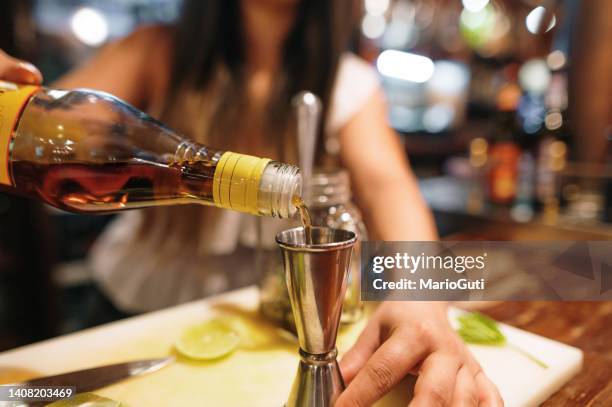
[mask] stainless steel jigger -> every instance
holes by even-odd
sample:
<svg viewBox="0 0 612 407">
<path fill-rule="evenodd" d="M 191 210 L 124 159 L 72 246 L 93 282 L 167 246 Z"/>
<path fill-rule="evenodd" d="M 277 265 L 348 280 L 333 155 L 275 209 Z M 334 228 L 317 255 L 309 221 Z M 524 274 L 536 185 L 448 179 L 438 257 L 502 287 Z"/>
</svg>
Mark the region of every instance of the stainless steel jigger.
<svg viewBox="0 0 612 407">
<path fill-rule="evenodd" d="M 353 232 L 322 227 L 312 227 L 312 244 L 306 244 L 304 228 L 300 227 L 279 232 L 276 237 L 282 253 L 289 295 L 298 334 L 301 358 L 295 380 L 286 407 L 326 407 L 332 405 L 345 387 L 336 358 L 337 352 L 335 345 L 337 333 L 346 287 L 352 248 L 357 239 Z"/>
</svg>

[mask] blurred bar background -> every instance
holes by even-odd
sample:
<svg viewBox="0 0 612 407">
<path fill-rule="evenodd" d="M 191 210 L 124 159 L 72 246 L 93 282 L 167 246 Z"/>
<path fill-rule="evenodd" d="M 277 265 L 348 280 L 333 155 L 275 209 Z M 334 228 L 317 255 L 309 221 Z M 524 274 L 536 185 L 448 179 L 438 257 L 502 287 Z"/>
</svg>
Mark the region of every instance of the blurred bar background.
<svg viewBox="0 0 612 407">
<path fill-rule="evenodd" d="M 607 240 L 612 238 L 612 55 L 609 44 L 612 37 L 612 1 L 604 0 L 359 0 L 351 50 L 372 63 L 377 69 L 388 98 L 391 124 L 403 141 L 426 198 L 435 213 L 441 236 L 447 239 L 488 239 Z M 90 245 L 112 217 L 67 214 L 30 201 L 1 194 L 0 205 L 0 350 L 88 327 L 91 322 L 86 318 L 89 295 L 93 285 L 84 259 Z M 48 84 L 111 40 L 127 35 L 141 23 L 171 23 L 179 16 L 179 0 L 5 0 L 0 3 L 0 49 L 40 66 Z"/>
</svg>

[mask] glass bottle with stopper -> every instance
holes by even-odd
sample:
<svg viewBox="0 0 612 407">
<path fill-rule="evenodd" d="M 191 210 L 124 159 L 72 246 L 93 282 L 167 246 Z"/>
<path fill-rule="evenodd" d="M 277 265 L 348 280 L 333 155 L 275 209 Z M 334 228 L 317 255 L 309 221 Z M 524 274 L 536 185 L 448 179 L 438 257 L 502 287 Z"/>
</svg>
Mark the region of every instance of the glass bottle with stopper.
<svg viewBox="0 0 612 407">
<path fill-rule="evenodd" d="M 0 81 L 0 189 L 40 199 L 53 206 L 72 212 L 100 213 L 152 206 L 199 203 L 260 215 L 289 218 L 297 211 L 291 199 L 301 194 L 301 175 L 298 167 L 263 158 L 217 150 L 188 140 L 132 106 L 106 93 L 88 90 L 57 90 L 34 86 L 23 86 Z"/>
</svg>

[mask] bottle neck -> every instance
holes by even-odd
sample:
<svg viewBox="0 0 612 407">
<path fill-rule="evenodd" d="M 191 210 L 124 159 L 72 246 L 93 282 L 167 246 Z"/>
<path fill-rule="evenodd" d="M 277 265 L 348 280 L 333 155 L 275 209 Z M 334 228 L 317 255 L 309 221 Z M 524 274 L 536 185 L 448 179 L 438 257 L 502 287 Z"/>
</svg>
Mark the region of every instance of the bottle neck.
<svg viewBox="0 0 612 407">
<path fill-rule="evenodd" d="M 257 204 L 259 215 L 278 217 L 281 218 L 290 218 L 298 211 L 291 201 L 294 195 L 302 196 L 302 178 L 299 168 L 295 166 L 274 161 L 270 161 L 266 167 L 259 183 Z"/>
<path fill-rule="evenodd" d="M 218 162 L 222 155 L 223 151 L 212 149 L 204 145 L 187 140 L 182 140 L 179 144 L 175 152 L 174 161 L 178 163 L 186 162 L 205 161 L 213 161 Z"/>
<path fill-rule="evenodd" d="M 285 218 L 291 218 L 297 210 L 292 203 L 292 196 L 297 195 L 301 196 L 302 184 L 300 170 L 295 166 L 248 155 L 215 150 L 203 145 L 187 141 L 182 141 L 177 148 L 175 155 L 175 161 L 180 164 L 185 163 L 200 163 L 203 170 L 213 172 L 205 175 L 212 178 L 212 184 L 210 194 L 214 205 L 220 207 L 258 215 Z"/>
</svg>

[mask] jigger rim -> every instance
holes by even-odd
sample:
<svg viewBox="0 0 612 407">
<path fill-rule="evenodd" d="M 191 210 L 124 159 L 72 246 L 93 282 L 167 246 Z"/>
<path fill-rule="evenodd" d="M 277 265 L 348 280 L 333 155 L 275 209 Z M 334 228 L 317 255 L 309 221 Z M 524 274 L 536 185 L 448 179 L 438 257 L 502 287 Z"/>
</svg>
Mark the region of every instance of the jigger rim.
<svg viewBox="0 0 612 407">
<path fill-rule="evenodd" d="M 345 249 L 354 245 L 357 240 L 356 234 L 354 232 L 342 229 L 329 228 L 329 227 L 314 226 L 310 229 L 314 231 L 321 230 L 327 230 L 337 234 L 342 238 L 337 241 L 327 243 L 315 244 L 297 243 L 289 242 L 285 239 L 283 237 L 300 232 L 304 233 L 304 227 L 300 227 L 302 226 L 284 230 L 276 234 L 276 242 L 280 247 L 288 250 L 304 252 L 327 252 L 337 250 Z"/>
</svg>

